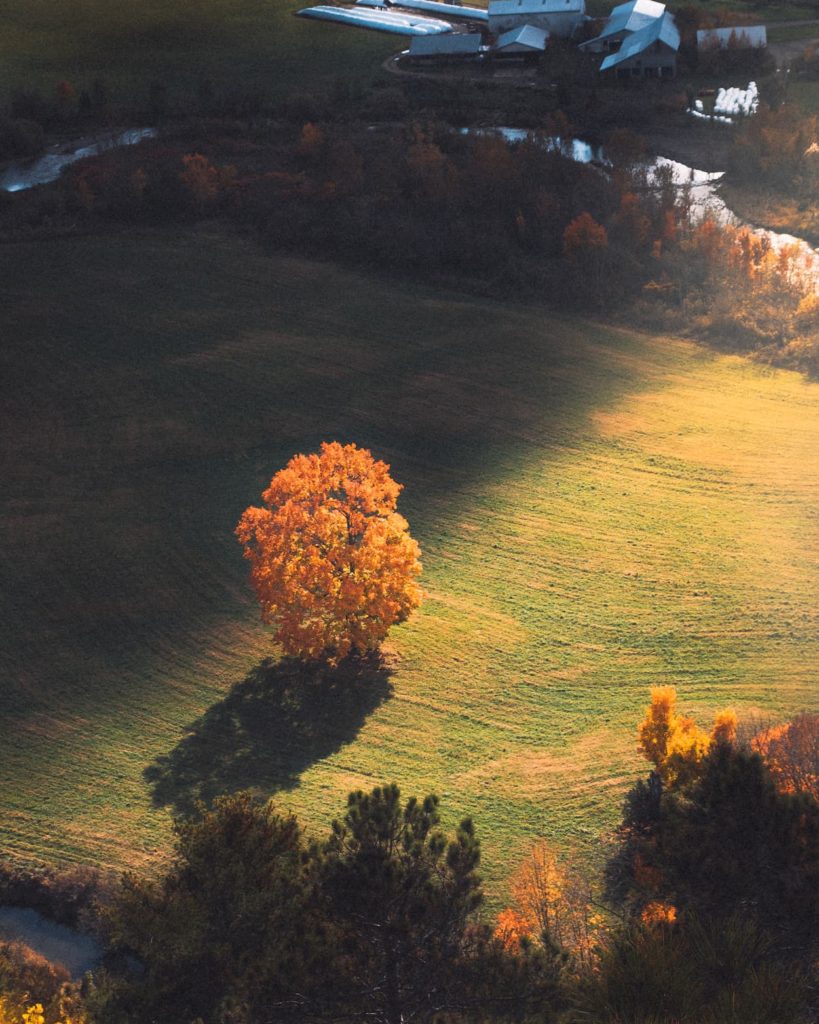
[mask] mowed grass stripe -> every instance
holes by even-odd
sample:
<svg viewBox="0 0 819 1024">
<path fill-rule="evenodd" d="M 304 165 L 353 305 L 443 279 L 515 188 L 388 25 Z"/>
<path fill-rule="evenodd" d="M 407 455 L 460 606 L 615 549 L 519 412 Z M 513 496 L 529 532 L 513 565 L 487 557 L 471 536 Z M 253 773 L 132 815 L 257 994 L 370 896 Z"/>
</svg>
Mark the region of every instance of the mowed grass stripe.
<svg viewBox="0 0 819 1024">
<path fill-rule="evenodd" d="M 154 807 L 143 771 L 161 758 L 178 800 L 195 793 L 203 775 L 213 791 L 249 786 L 290 806 L 316 831 L 341 809 L 348 789 L 394 778 L 408 792 L 440 792 L 448 824 L 467 812 L 477 816 L 493 900 L 528 841 L 543 835 L 593 857 L 640 765 L 633 734 L 651 684 L 676 682 L 685 708 L 705 721 L 720 705 L 785 713 L 816 704 L 819 637 L 816 609 L 819 388 L 794 374 L 770 371 L 681 342 L 610 329 L 526 307 L 391 282 L 322 264 L 263 256 L 245 241 L 214 231 L 156 231 L 116 238 L 87 238 L 7 247 L 3 412 L 6 480 L 0 528 L 3 698 L 3 844 L 17 855 L 146 867 L 169 850 L 168 809 Z M 272 715 L 267 732 L 254 727 L 255 691 L 224 699 L 273 648 L 258 622 L 232 526 L 293 451 L 313 449 L 326 438 L 357 441 L 387 460 L 406 489 L 400 503 L 424 549 L 426 605 L 390 639 L 396 664 L 390 697 L 320 722 L 302 751 Z M 198 761 L 179 755 L 185 730 L 210 709 L 196 727 Z"/>
</svg>

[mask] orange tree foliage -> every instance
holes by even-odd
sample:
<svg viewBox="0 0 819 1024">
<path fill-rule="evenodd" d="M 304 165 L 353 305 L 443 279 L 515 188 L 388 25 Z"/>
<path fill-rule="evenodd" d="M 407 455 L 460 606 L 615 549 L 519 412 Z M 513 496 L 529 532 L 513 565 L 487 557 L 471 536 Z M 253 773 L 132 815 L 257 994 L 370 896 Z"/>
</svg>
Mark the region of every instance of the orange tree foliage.
<svg viewBox="0 0 819 1024">
<path fill-rule="evenodd" d="M 592 911 L 592 896 L 585 877 L 562 862 L 545 841 L 533 846 L 529 856 L 521 863 L 511 882 L 512 906 L 498 914 L 495 936 L 507 950 L 516 951 L 522 948 L 524 941 L 549 947 L 555 946 L 571 954 L 578 964 L 590 964 L 601 923 L 601 917 Z"/>
<path fill-rule="evenodd" d="M 513 908 L 506 908 L 498 914 L 494 935 L 495 939 L 499 941 L 506 951 L 515 953 L 520 951 L 523 947 L 524 942 L 531 942 L 535 936 L 535 931 L 533 923 L 526 915 Z"/>
<path fill-rule="evenodd" d="M 646 904 L 641 913 L 640 918 L 643 924 L 651 926 L 656 925 L 669 925 L 674 923 L 677 919 L 677 912 L 676 907 L 672 904 L 657 900 L 653 900 Z"/>
<path fill-rule="evenodd" d="M 401 486 L 391 479 L 388 466 L 365 449 L 335 442 L 322 444 L 320 454 L 296 455 L 273 479 L 262 496 L 265 508 L 248 507 L 235 530 L 251 566 L 251 580 L 261 607 L 261 620 L 276 627 L 275 637 L 286 653 L 306 659 L 325 658 L 334 663 L 353 652 L 362 653 L 377 648 L 391 626 L 404 620 L 421 603 L 422 591 L 416 580 L 421 571 L 419 545 L 410 537 L 406 520 L 395 511 Z"/>
<path fill-rule="evenodd" d="M 819 715 L 802 713 L 791 722 L 761 730 L 752 740 L 752 746 L 764 759 L 780 791 L 784 793 L 807 793 L 819 802 Z"/>
<path fill-rule="evenodd" d="M 650 704 L 638 729 L 638 748 L 653 765 L 666 786 L 683 785 L 695 778 L 702 762 L 713 746 L 719 743 L 735 743 L 737 716 L 731 709 L 720 711 L 716 716 L 711 734 L 699 728 L 691 718 L 678 715 L 676 711 L 677 690 L 672 686 L 652 687 Z"/>
<path fill-rule="evenodd" d="M 605 227 L 596 222 L 588 212 L 584 211 L 567 225 L 563 234 L 563 253 L 570 259 L 576 259 L 578 255 L 596 250 L 605 249 L 608 245 L 608 237 Z"/>
</svg>

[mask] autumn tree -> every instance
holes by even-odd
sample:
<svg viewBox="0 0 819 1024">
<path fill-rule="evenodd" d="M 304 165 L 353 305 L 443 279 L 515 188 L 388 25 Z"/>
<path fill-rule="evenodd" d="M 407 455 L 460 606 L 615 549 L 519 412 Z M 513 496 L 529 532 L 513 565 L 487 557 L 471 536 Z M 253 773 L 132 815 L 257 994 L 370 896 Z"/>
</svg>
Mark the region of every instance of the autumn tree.
<svg viewBox="0 0 819 1024">
<path fill-rule="evenodd" d="M 596 222 L 588 212 L 584 211 L 566 226 L 563 236 L 563 248 L 564 254 L 568 259 L 576 261 L 593 253 L 606 249 L 608 245 L 608 237 L 605 227 Z"/>
<path fill-rule="evenodd" d="M 652 687 L 650 704 L 638 729 L 638 748 L 654 766 L 664 785 L 668 786 L 683 785 L 695 778 L 704 759 L 714 745 L 721 743 L 733 743 L 736 736 L 736 715 L 731 709 L 718 712 L 710 734 L 701 729 L 691 718 L 679 715 L 676 710 L 677 695 L 674 686 Z"/>
<path fill-rule="evenodd" d="M 760 730 L 752 740 L 752 748 L 761 754 L 780 790 L 787 793 L 806 793 L 819 802 L 819 715 L 802 713 L 790 722 Z"/>
<path fill-rule="evenodd" d="M 407 521 L 395 510 L 401 486 L 390 477 L 389 466 L 354 444 L 345 445 L 324 442 L 318 454 L 295 456 L 272 480 L 262 496 L 265 508 L 248 507 L 235 530 L 251 566 L 251 579 L 260 604 L 262 621 L 275 626 L 275 637 L 287 654 L 307 659 L 325 658 L 334 663 L 353 653 L 364 653 L 378 647 L 392 625 L 404 621 L 421 602 L 419 547 L 409 534 Z"/>
<path fill-rule="evenodd" d="M 344 818 L 333 823 L 331 838 L 318 850 L 317 877 L 325 915 L 337 931 L 337 975 L 333 987 L 334 1019 L 364 1019 L 380 1024 L 450 1020 L 531 1020 L 533 1012 L 546 1024 L 559 1000 L 555 963 L 535 952 L 531 957 L 518 957 L 477 920 L 483 897 L 479 872 L 480 849 L 471 819 L 464 819 L 453 836 L 447 837 L 440 829 L 437 797 L 402 800 L 397 785 L 384 785 L 367 792 L 350 793 Z"/>
<path fill-rule="evenodd" d="M 536 943 L 549 950 L 558 949 L 570 954 L 578 964 L 589 964 L 596 931 L 600 923 L 600 916 L 593 911 L 591 891 L 587 879 L 558 856 L 548 843 L 542 841 L 534 845 L 513 876 L 510 885 L 513 905 L 498 916 L 495 935 L 509 949 L 521 949 L 525 943 Z"/>
<path fill-rule="evenodd" d="M 682 914 L 693 912 L 705 918 L 727 917 L 739 911 L 751 916 L 765 929 L 807 949 L 819 936 L 819 804 L 807 794 L 781 793 L 761 757 L 734 744 L 718 742 L 712 745 L 687 786 L 664 788 L 654 773 L 648 783 L 638 782 L 626 800 L 617 850 L 607 866 L 607 894 L 639 920 L 646 911 L 650 920 L 658 904 Z"/>
</svg>

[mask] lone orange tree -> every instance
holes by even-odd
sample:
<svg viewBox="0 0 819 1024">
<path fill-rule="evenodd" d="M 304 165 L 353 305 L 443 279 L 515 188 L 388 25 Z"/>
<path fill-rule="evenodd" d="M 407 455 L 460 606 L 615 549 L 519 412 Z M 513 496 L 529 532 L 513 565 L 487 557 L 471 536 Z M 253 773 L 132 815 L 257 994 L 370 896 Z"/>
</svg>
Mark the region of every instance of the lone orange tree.
<svg viewBox="0 0 819 1024">
<path fill-rule="evenodd" d="M 235 532 L 251 565 L 251 579 L 260 604 L 262 621 L 276 627 L 275 637 L 287 654 L 306 659 L 324 658 L 334 663 L 354 652 L 362 654 L 378 647 L 392 625 L 404 621 L 421 602 L 422 591 L 416 580 L 421 571 L 420 549 L 409 533 L 407 521 L 395 510 L 401 487 L 389 476 L 389 465 L 374 459 L 368 450 L 334 442 L 322 444 L 320 454 L 296 455 L 273 478 L 262 496 L 265 508 L 251 507 L 244 512 Z"/>
</svg>

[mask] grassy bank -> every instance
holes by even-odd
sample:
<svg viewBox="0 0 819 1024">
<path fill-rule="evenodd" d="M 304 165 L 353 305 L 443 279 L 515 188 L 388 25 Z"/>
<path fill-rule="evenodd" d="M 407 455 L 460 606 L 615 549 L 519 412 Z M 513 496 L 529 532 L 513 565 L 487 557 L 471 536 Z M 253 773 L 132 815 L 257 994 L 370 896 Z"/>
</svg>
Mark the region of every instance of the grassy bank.
<svg viewBox="0 0 819 1024">
<path fill-rule="evenodd" d="M 206 229 L 4 245 L 2 392 L 5 485 L 0 510 L 0 646 L 3 778 L 0 847 L 22 857 L 63 858 L 142 867 L 168 848 L 168 810 L 197 796 L 246 786 L 276 794 L 317 829 L 339 810 L 348 789 L 394 778 L 408 792 L 438 791 L 449 821 L 468 811 L 478 818 L 489 881 L 495 892 L 529 840 L 543 835 L 592 852 L 640 765 L 634 750 L 634 729 L 651 684 L 677 682 L 685 708 L 704 720 L 719 705 L 787 711 L 815 704 L 819 637 L 816 602 L 819 386 L 690 345 L 547 315 L 543 310 L 395 283 L 313 262 L 266 257 L 239 239 Z M 338 714 L 318 706 L 295 711 L 258 666 L 273 651 L 250 597 L 233 524 L 287 457 L 327 439 L 356 440 L 387 460 L 405 487 L 401 505 L 423 547 L 428 601 L 412 622 L 394 632 L 395 672 L 341 701 Z"/>
<path fill-rule="evenodd" d="M 819 211 L 806 201 L 797 201 L 778 194 L 772 189 L 762 190 L 739 184 L 728 183 L 722 186 L 721 191 L 729 207 L 740 217 L 749 223 L 765 227 L 777 232 L 791 234 L 807 240 L 813 246 L 819 245 Z"/>
</svg>

